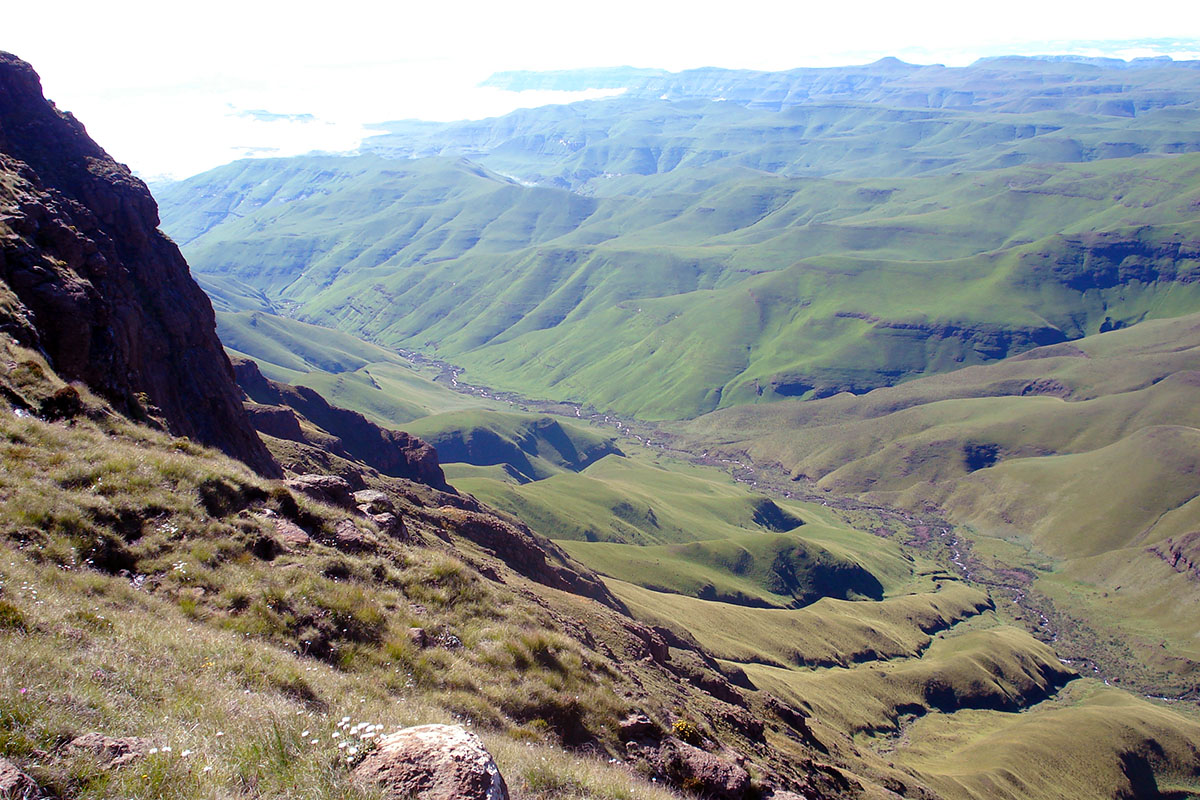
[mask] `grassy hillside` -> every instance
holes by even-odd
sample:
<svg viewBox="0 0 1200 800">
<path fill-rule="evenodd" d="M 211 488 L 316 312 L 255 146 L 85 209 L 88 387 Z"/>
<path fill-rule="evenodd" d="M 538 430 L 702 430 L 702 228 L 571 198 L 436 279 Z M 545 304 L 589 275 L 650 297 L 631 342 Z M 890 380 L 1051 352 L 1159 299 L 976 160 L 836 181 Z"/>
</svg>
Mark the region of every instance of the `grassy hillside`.
<svg viewBox="0 0 1200 800">
<path fill-rule="evenodd" d="M 441 460 L 482 466 L 507 465 L 521 481 L 540 480 L 564 471 L 580 471 L 605 456 L 619 452 L 611 437 L 586 428 L 569 424 L 550 416 L 479 410 L 469 410 L 427 416 L 410 424 L 405 428 L 436 447 Z"/>
<path fill-rule="evenodd" d="M 227 351 L 254 359 L 266 377 L 295 385 L 308 386 L 338 405 L 355 409 L 379 424 L 396 427 L 430 414 L 466 409 L 492 407 L 486 400 L 456 392 L 432 380 L 417 370 L 413 363 L 395 353 L 334 329 L 312 325 L 264 311 L 238 310 L 217 313 L 218 333 Z"/>
<path fill-rule="evenodd" d="M 244 793 L 249 785 L 262 796 L 374 797 L 348 778 L 356 754 L 337 748 L 342 716 L 391 728 L 420 722 L 470 720 L 482 727 L 519 796 L 552 794 L 665 797 L 666 793 L 620 768 L 562 752 L 553 728 L 583 730 L 567 719 L 586 706 L 590 726 L 615 725 L 625 702 L 610 691 L 623 679 L 561 631 L 535 606 L 477 572 L 491 556 L 462 537 L 466 518 L 436 511 L 436 492 L 402 481 L 374 481 L 404 515 L 408 537 L 390 538 L 367 520 L 254 476 L 242 465 L 207 449 L 125 421 L 82 388 L 79 413 L 51 421 L 21 410 L 64 389 L 40 357 L 3 340 L 5 409 L 0 414 L 0 554 L 0 753 L 30 773 L 46 791 L 65 797 L 196 797 Z M 72 737 L 97 729 L 113 736 L 144 735 L 156 749 L 135 767 L 108 770 L 97 757 L 63 748 Z M 422 649 L 410 639 L 411 625 L 463 644 Z M 339 546 L 335 528 L 348 524 L 365 549 Z M 499 674 L 507 674 L 497 695 L 485 701 L 476 690 Z"/>
<path fill-rule="evenodd" d="M 798 480 L 813 481 L 819 488 L 918 509 L 936 507 L 955 521 L 969 525 L 978 541 L 993 536 L 1033 550 L 1030 556 L 1006 551 L 995 559 L 998 571 L 1025 562 L 1044 565 L 1036 587 L 1095 628 L 1108 658 L 1128 660 L 1150 670 L 1149 684 L 1186 688 L 1197 669 L 1195 606 L 1199 597 L 1191 568 L 1198 493 L 1196 368 L 1200 363 L 1200 320 L 1195 315 L 1152 322 L 1028 352 L 1019 357 L 853 397 L 847 395 L 806 403 L 784 403 L 723 411 L 686 425 L 685 437 L 699 446 L 749 454 L 757 461 L 782 465 Z"/>
<path fill-rule="evenodd" d="M 163 198 L 165 225 L 181 240 L 194 269 L 223 286 L 244 285 L 242 302 L 255 302 L 254 290 L 303 319 L 339 328 L 387 346 L 424 351 L 467 367 L 469 379 L 534 396 L 575 400 L 650 418 L 674 418 L 763 399 L 858 392 L 1151 318 L 1183 314 L 1200 307 L 1194 286 L 1198 155 L 1155 159 L 1112 159 L 1079 164 L 1038 165 L 920 178 L 800 179 L 735 168 L 713 172 L 680 167 L 664 175 L 621 179 L 620 191 L 600 197 L 520 184 L 468 162 L 433 159 L 399 162 L 374 157 L 238 162 L 179 185 Z"/>
</svg>

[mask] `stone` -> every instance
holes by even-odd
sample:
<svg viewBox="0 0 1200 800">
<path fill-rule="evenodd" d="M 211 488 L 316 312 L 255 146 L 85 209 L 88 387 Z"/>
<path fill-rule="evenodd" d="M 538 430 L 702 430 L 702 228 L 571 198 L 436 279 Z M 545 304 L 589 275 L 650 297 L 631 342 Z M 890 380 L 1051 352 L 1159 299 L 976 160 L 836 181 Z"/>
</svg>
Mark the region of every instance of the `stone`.
<svg viewBox="0 0 1200 800">
<path fill-rule="evenodd" d="M 6 759 L 0 757 L 0 800 L 32 800 L 43 796 L 35 782 L 12 763 Z"/>
<path fill-rule="evenodd" d="M 419 627 L 411 627 L 408 631 L 410 640 L 417 648 L 424 649 L 430 645 L 430 638 L 424 629 Z"/>
<path fill-rule="evenodd" d="M 675 740 L 661 750 L 660 757 L 661 761 L 660 768 L 676 785 L 693 790 L 702 795 L 729 800 L 742 800 L 750 786 L 750 776 L 744 768 L 730 760 L 705 751 L 681 741 Z"/>
<path fill-rule="evenodd" d="M 378 490 L 364 489 L 353 493 L 354 502 L 364 515 L 370 516 L 394 511 L 394 504 L 386 494 Z"/>
<path fill-rule="evenodd" d="M 277 535 L 286 547 L 291 548 L 304 546 L 311 543 L 311 537 L 304 530 L 294 523 L 285 519 L 277 519 L 275 522 L 275 530 Z"/>
<path fill-rule="evenodd" d="M 647 715 L 640 713 L 632 713 L 619 723 L 619 738 L 623 741 L 646 738 L 656 738 L 660 736 L 660 729 Z"/>
<path fill-rule="evenodd" d="M 382 738 L 377 749 L 368 755 L 354 770 L 354 776 L 359 781 L 381 785 L 387 798 L 397 800 L 508 800 L 508 790 L 497 766 L 479 738 L 474 734 L 458 726 L 432 724 L 408 728 Z"/>
<path fill-rule="evenodd" d="M 368 552 L 376 549 L 377 542 L 370 537 L 349 519 L 343 519 L 335 525 L 334 546 L 345 552 L 354 553 Z"/>
<path fill-rule="evenodd" d="M 86 752 L 99 756 L 109 768 L 122 766 L 145 756 L 151 747 L 149 740 L 138 737 L 111 737 L 95 732 L 77 737 L 66 746 L 69 751 Z"/>
<path fill-rule="evenodd" d="M 407 539 L 407 529 L 403 520 L 399 515 L 389 512 L 372 515 L 369 518 L 375 523 L 383 534 L 390 537 L 400 539 Z"/>
<path fill-rule="evenodd" d="M 354 504 L 350 484 L 343 478 L 334 475 L 306 474 L 288 480 L 284 483 L 287 487 L 317 501 L 344 508 L 351 508 Z"/>
</svg>

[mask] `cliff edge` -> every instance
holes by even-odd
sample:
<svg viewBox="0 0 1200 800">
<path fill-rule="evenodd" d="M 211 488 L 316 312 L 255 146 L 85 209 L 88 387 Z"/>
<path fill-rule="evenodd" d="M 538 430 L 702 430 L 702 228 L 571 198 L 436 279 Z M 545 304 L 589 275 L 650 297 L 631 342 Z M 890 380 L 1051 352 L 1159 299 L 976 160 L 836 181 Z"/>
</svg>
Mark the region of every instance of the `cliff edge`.
<svg viewBox="0 0 1200 800">
<path fill-rule="evenodd" d="M 84 383 L 132 419 L 160 424 L 172 433 L 218 448 L 271 478 L 282 473 L 246 418 L 230 362 L 217 338 L 212 304 L 195 282 L 177 246 L 159 230 L 158 208 L 146 186 L 96 144 L 79 122 L 44 99 L 39 78 L 29 63 L 0 51 L 0 331 L 43 353 L 63 378 Z"/>
</svg>

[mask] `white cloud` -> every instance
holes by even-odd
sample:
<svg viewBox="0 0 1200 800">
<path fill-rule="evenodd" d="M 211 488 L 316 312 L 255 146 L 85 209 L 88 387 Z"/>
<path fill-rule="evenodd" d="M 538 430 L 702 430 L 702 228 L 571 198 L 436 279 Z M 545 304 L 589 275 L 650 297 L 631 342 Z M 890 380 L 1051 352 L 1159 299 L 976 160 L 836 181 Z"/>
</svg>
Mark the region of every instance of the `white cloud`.
<svg viewBox="0 0 1200 800">
<path fill-rule="evenodd" d="M 491 72 L 508 69 L 550 69 L 627 64 L 676 70 L 707 65 L 767 69 L 869 62 L 887 54 L 922 63 L 966 64 L 983 54 L 1048 52 L 1029 40 L 1032 31 L 1043 44 L 1200 34 L 1183 28 L 1174 0 L 1141 0 L 1137 14 L 1129 14 L 1127 2 L 1094 1 L 1083 15 L 1075 4 L 1027 0 L 982 5 L 936 0 L 914 3 L 868 0 L 853 3 L 744 1 L 735 5 L 616 0 L 600 4 L 463 0 L 454 3 L 342 1 L 336 3 L 212 0 L 196 5 L 128 0 L 104 3 L 48 0 L 6 8 L 0 46 L 32 62 L 43 78 L 47 95 L 83 120 L 100 143 L 143 174 L 187 174 L 236 158 L 243 148 L 279 154 L 354 147 L 368 122 L 410 117 L 444 119 L 493 115 L 539 100 L 472 88 Z M 233 109 L 313 115 L 314 121 L 238 119 Z M 1118 51 L 1122 54 L 1158 54 L 1161 44 L 1140 44 Z"/>
</svg>

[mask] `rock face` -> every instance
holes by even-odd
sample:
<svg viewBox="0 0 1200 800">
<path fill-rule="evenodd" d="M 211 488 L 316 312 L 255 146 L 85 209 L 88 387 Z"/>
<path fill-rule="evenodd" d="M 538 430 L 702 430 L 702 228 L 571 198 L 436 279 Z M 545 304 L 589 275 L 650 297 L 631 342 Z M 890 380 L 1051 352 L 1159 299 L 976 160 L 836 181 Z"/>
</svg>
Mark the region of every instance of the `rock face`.
<svg viewBox="0 0 1200 800">
<path fill-rule="evenodd" d="M 248 408 L 252 423 L 258 431 L 274 437 L 316 445 L 329 452 L 353 461 L 359 461 L 387 475 L 409 479 L 448 492 L 454 491 L 446 482 L 436 450 L 426 442 L 405 432 L 387 429 L 373 423 L 357 412 L 330 405 L 321 395 L 308 387 L 287 385 L 266 379 L 253 361 L 238 359 L 234 366 L 237 382 L 253 403 Z M 315 441 L 301 424 L 301 417 L 330 436 Z"/>
<path fill-rule="evenodd" d="M 192 278 L 187 265 L 175 244 L 158 230 L 158 209 L 146 186 L 96 144 L 72 115 L 61 113 L 43 97 L 38 76 L 28 64 L 7 53 L 0 53 L 0 331 L 45 354 L 61 377 L 84 382 L 123 413 L 141 421 L 160 421 L 169 431 L 221 449 L 265 475 L 275 477 L 281 472 L 246 419 L 230 364 L 217 337 L 211 303 Z"/>
<path fill-rule="evenodd" d="M 508 800 L 508 789 L 494 761 L 477 736 L 458 726 L 433 724 L 404 729 L 381 740 L 379 748 L 368 756 L 353 772 L 358 780 L 383 785 L 387 797 L 404 800 Z"/>
</svg>

